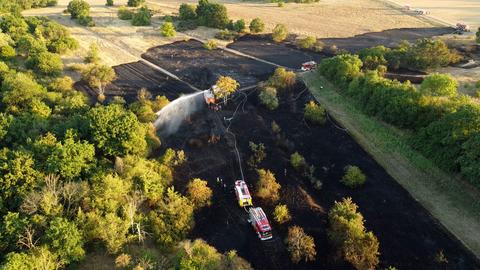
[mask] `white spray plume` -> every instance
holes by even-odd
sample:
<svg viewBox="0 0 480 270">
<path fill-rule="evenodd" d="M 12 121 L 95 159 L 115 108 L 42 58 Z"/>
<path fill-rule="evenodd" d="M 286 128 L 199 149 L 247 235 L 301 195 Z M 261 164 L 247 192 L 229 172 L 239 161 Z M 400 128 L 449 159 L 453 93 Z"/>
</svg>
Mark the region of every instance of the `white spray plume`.
<svg viewBox="0 0 480 270">
<path fill-rule="evenodd" d="M 205 102 L 203 97 L 204 91 L 179 97 L 171 102 L 166 106 L 156 113 L 158 117 L 154 123 L 155 128 L 163 135 L 166 136 L 170 135 L 176 132 L 179 128 L 182 122 L 195 112 L 199 110 L 204 107 Z"/>
</svg>

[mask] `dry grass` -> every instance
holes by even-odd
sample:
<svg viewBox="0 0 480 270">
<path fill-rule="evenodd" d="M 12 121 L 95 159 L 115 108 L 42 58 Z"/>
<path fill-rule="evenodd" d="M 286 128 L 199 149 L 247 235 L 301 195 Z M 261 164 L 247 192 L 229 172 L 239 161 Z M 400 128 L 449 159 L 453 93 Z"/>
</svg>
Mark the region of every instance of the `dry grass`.
<svg viewBox="0 0 480 270">
<path fill-rule="evenodd" d="M 407 137 L 393 128 L 363 114 L 354 104 L 351 100 L 339 94 L 335 87 L 322 78 L 313 73 L 308 73 L 301 76 L 316 98 L 338 122 L 348 129 L 349 134 L 399 183 L 438 220 L 444 226 L 478 257 L 480 257 L 480 195 L 478 191 L 464 182 L 456 176 L 448 175 L 441 171 L 431 162 L 415 151 L 410 148 Z"/>
</svg>

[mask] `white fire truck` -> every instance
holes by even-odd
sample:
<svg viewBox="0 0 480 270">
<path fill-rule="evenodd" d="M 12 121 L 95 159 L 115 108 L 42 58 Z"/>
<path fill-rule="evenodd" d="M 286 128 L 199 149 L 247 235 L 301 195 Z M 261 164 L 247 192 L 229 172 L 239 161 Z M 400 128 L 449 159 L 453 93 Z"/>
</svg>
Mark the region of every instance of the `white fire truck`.
<svg viewBox="0 0 480 270">
<path fill-rule="evenodd" d="M 272 239 L 272 230 L 268 220 L 262 208 L 258 207 L 253 207 L 249 209 L 249 221 L 252 225 L 258 236 L 262 241 Z"/>
<path fill-rule="evenodd" d="M 252 198 L 248 189 L 248 187 L 245 182 L 246 181 L 241 180 L 237 180 L 236 182 L 235 180 L 235 186 L 234 188 L 238 203 L 240 207 L 253 206 L 252 199 Z"/>
</svg>

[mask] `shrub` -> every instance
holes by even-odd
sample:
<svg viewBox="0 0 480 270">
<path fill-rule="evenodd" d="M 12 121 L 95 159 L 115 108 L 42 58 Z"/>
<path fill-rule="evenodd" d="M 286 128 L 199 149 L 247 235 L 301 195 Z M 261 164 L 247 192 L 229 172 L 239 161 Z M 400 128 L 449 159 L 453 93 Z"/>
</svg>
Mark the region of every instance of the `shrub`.
<svg viewBox="0 0 480 270">
<path fill-rule="evenodd" d="M 143 6 L 133 15 L 132 20 L 132 25 L 137 26 L 147 26 L 151 24 L 151 20 L 152 14 L 150 10 L 147 7 Z"/>
<path fill-rule="evenodd" d="M 271 125 L 271 129 L 273 133 L 278 134 L 281 132 L 281 129 L 279 125 L 274 121 L 272 121 Z"/>
<path fill-rule="evenodd" d="M 280 204 L 275 207 L 273 215 L 274 215 L 274 219 L 277 223 L 282 224 L 291 220 L 291 217 L 287 205 L 281 204 Z"/>
<path fill-rule="evenodd" d="M 208 245 L 206 242 L 200 239 L 196 239 L 193 243 L 190 240 L 186 240 L 181 243 L 180 248 L 181 248 L 177 255 L 179 261 L 177 267 L 174 269 L 193 269 L 212 270 L 221 269 L 220 264 L 222 259 L 222 255 L 213 247 Z"/>
<path fill-rule="evenodd" d="M 256 196 L 263 200 L 270 202 L 275 202 L 279 200 L 280 194 L 281 185 L 277 182 L 275 176 L 271 171 L 262 169 L 258 169 L 257 172 L 259 176 L 259 179 L 256 184 Z"/>
<path fill-rule="evenodd" d="M 362 60 L 364 67 L 370 70 L 375 70 L 378 66 L 382 65 L 386 65 L 388 64 L 386 58 L 385 60 L 385 55 L 391 50 L 381 45 L 375 47 L 369 48 L 365 48 L 361 50 L 360 50 L 358 54 L 360 59 Z"/>
<path fill-rule="evenodd" d="M 313 101 L 311 101 L 305 105 L 305 109 L 304 114 L 305 118 L 313 123 L 318 124 L 324 124 L 326 120 L 326 110 L 321 106 Z"/>
<path fill-rule="evenodd" d="M 97 43 L 91 43 L 89 47 L 89 49 L 86 56 L 85 57 L 84 62 L 87 63 L 97 63 L 101 61 L 99 54 L 99 48 Z"/>
<path fill-rule="evenodd" d="M 270 110 L 274 110 L 279 106 L 279 102 L 276 89 L 274 87 L 266 86 L 260 91 L 259 96 L 260 102 Z"/>
<path fill-rule="evenodd" d="M 226 76 L 220 76 L 216 83 L 216 85 L 219 89 L 217 90 L 215 94 L 217 98 L 226 98 L 237 90 L 240 85 L 239 84 L 236 80 L 230 77 Z"/>
<path fill-rule="evenodd" d="M 216 3 L 209 3 L 208 0 L 200 0 L 198 5 L 196 11 L 198 18 L 199 24 L 205 26 L 215 28 L 224 29 L 228 25 L 229 21 L 226 8 L 224 5 Z"/>
<path fill-rule="evenodd" d="M 215 34 L 215 38 L 222 40 L 232 41 L 232 40 L 236 39 L 239 35 L 238 33 L 228 30 L 222 30 Z"/>
<path fill-rule="evenodd" d="M 272 35 L 272 39 L 276 42 L 281 42 L 286 39 L 288 35 L 288 31 L 285 25 L 281 24 L 277 24 L 273 30 Z"/>
<path fill-rule="evenodd" d="M 442 40 L 420 39 L 412 46 L 407 49 L 405 56 L 407 65 L 417 69 L 423 70 L 428 69 L 441 67 L 446 66 L 452 63 L 456 63 L 461 60 L 461 56 L 456 53 L 457 52 L 452 52 Z"/>
<path fill-rule="evenodd" d="M 319 73 L 336 84 L 342 87 L 346 87 L 349 82 L 361 74 L 361 68 L 363 64 L 357 55 L 344 54 L 322 60 L 320 64 L 318 69 Z"/>
<path fill-rule="evenodd" d="M 375 269 L 379 262 L 379 254 L 378 250 L 379 246 L 377 238 L 372 233 L 365 230 L 363 216 L 358 211 L 358 206 L 352 202 L 351 198 L 345 198 L 340 202 L 335 202 L 334 206 L 330 210 L 328 215 L 329 221 L 329 227 L 327 231 L 327 235 L 329 240 L 337 250 L 337 251 L 345 260 L 349 262 L 357 269 Z"/>
<path fill-rule="evenodd" d="M 259 163 L 263 161 L 266 157 L 265 148 L 264 144 L 261 143 L 257 144 L 253 143 L 255 142 L 249 142 L 249 147 L 252 153 L 252 156 L 248 159 L 247 163 L 250 167 L 254 168 L 258 166 Z"/>
<path fill-rule="evenodd" d="M 63 70 L 63 63 L 59 55 L 52 53 L 48 52 L 44 52 L 37 55 L 32 56 L 27 60 L 26 65 L 28 67 L 43 75 L 50 75 L 55 76 L 60 75 Z"/>
<path fill-rule="evenodd" d="M 286 237 L 287 250 L 289 251 L 292 262 L 299 263 L 302 259 L 306 262 L 315 260 L 316 252 L 315 245 L 313 237 L 307 235 L 301 227 L 297 226 L 293 226 L 289 228 L 287 238 Z"/>
<path fill-rule="evenodd" d="M 275 87 L 278 91 L 278 89 L 282 90 L 290 88 L 294 86 L 296 82 L 296 75 L 293 71 L 288 71 L 284 68 L 277 68 L 272 76 L 269 78 L 268 83 L 269 85 Z"/>
<path fill-rule="evenodd" d="M 299 48 L 304 49 L 312 49 L 316 43 L 317 39 L 316 37 L 310 36 L 306 36 L 308 37 L 301 38 L 296 40 L 296 43 Z"/>
<path fill-rule="evenodd" d="M 133 17 L 134 13 L 133 11 L 128 9 L 127 7 L 121 6 L 118 10 L 117 15 L 120 20 L 131 20 Z"/>
<path fill-rule="evenodd" d="M 74 19 L 78 18 L 82 16 L 89 16 L 90 6 L 86 1 L 80 0 L 73 0 L 68 4 L 67 9 L 67 10 L 70 14 L 72 19 Z"/>
<path fill-rule="evenodd" d="M 8 45 L 7 45 L 0 47 L 0 59 L 5 60 L 9 60 L 13 59 L 16 55 L 16 52 L 14 48 Z"/>
<path fill-rule="evenodd" d="M 123 254 L 118 255 L 115 260 L 115 267 L 118 268 L 128 268 L 132 261 L 132 259 L 130 255 L 125 253 L 121 253 Z"/>
<path fill-rule="evenodd" d="M 196 20 L 197 18 L 196 7 L 193 5 L 184 3 L 180 5 L 179 10 L 179 19 L 182 20 Z"/>
<path fill-rule="evenodd" d="M 127 5 L 130 7 L 137 7 L 146 2 L 144 1 L 146 0 L 128 0 Z"/>
<path fill-rule="evenodd" d="M 355 188 L 361 186 L 365 183 L 366 179 L 366 177 L 360 169 L 359 167 L 350 165 L 345 167 L 345 175 L 342 177 L 341 182 L 346 186 L 350 188 Z"/>
<path fill-rule="evenodd" d="M 451 75 L 447 74 L 440 74 L 436 73 L 430 75 L 425 78 L 420 87 L 421 93 L 425 95 L 436 96 L 447 96 L 452 97 L 457 95 L 458 82 Z"/>
<path fill-rule="evenodd" d="M 251 33 L 259 33 L 264 31 L 265 25 L 263 21 L 259 18 L 254 18 L 250 23 L 249 28 Z"/>
<path fill-rule="evenodd" d="M 175 28 L 173 23 L 171 22 L 166 22 L 162 25 L 161 30 L 161 32 L 162 36 L 167 37 L 174 37 L 176 34 Z"/>
<path fill-rule="evenodd" d="M 188 183 L 187 188 L 187 194 L 188 198 L 192 201 L 195 208 L 200 208 L 202 207 L 211 205 L 212 190 L 207 186 L 207 181 L 202 180 L 198 178 L 194 179 Z"/>
<path fill-rule="evenodd" d="M 92 17 L 90 16 L 80 15 L 77 20 L 79 24 L 84 26 L 91 27 L 95 26 L 95 24 Z"/>
<path fill-rule="evenodd" d="M 197 20 L 181 20 L 177 25 L 177 29 L 180 31 L 193 30 L 197 28 L 198 27 L 198 23 Z"/>
<path fill-rule="evenodd" d="M 106 6 L 113 6 L 114 5 L 114 1 L 112 0 L 106 0 Z"/>
<path fill-rule="evenodd" d="M 476 42 L 480 44 L 480 27 L 479 27 L 476 33 Z"/>
<path fill-rule="evenodd" d="M 307 164 L 304 157 L 297 152 L 296 152 L 292 154 L 290 158 L 290 163 L 294 169 L 298 171 L 303 170 L 306 166 Z"/>
<path fill-rule="evenodd" d="M 242 19 L 238 20 L 233 24 L 233 30 L 237 32 L 242 33 L 246 31 L 246 24 L 244 20 Z"/>
<path fill-rule="evenodd" d="M 319 40 L 317 41 L 316 42 L 311 49 L 316 52 L 320 52 L 324 51 L 325 47 L 325 43 Z"/>
<path fill-rule="evenodd" d="M 209 40 L 205 43 L 203 45 L 204 48 L 208 50 L 209 50 L 217 49 L 218 44 L 217 43 L 215 40 L 211 39 Z"/>
</svg>

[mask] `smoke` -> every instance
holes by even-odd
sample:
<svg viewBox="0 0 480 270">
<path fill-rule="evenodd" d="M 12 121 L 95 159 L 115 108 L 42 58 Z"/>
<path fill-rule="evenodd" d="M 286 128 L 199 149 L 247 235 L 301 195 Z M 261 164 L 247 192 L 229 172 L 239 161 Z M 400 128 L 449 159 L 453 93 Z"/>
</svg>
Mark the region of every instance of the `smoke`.
<svg viewBox="0 0 480 270">
<path fill-rule="evenodd" d="M 162 135 L 167 136 L 172 134 L 177 131 L 184 120 L 197 111 L 204 107 L 204 103 L 203 95 L 205 91 L 203 91 L 180 97 L 171 102 L 161 110 L 156 113 L 158 117 L 154 124 L 155 127 Z"/>
</svg>

